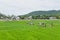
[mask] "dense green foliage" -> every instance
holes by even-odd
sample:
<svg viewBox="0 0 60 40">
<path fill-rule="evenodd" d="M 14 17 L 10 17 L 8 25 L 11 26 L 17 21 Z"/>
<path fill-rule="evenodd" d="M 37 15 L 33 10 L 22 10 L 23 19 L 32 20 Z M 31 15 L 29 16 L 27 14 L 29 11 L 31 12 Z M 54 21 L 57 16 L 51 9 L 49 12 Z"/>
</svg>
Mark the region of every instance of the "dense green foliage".
<svg viewBox="0 0 60 40">
<path fill-rule="evenodd" d="M 0 40 L 60 40 L 60 20 L 21 20 L 19 21 L 0 21 Z M 48 25 L 45 27 L 43 27 L 38 24 L 40 22 L 44 22 Z M 30 22 L 34 23 L 34 25 L 27 24 Z M 50 24 L 51 23 L 55 24 L 51 27 Z"/>
</svg>

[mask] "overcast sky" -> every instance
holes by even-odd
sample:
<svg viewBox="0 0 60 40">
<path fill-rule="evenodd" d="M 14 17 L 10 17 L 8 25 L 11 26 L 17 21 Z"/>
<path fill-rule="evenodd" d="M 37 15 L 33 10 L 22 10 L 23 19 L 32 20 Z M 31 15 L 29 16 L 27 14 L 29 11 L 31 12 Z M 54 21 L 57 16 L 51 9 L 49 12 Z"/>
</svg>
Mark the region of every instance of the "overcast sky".
<svg viewBox="0 0 60 40">
<path fill-rule="evenodd" d="M 11 14 L 18 15 L 23 15 L 33 11 L 42 10 L 60 10 L 60 0 L 0 0 L 0 12 L 7 15 L 13 15 Z"/>
</svg>

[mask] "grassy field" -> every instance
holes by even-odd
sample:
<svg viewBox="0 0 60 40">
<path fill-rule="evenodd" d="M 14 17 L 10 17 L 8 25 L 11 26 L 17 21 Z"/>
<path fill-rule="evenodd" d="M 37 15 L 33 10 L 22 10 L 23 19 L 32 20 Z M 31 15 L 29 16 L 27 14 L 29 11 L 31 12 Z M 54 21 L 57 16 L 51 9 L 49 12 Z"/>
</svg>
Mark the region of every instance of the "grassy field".
<svg viewBox="0 0 60 40">
<path fill-rule="evenodd" d="M 30 20 L 32 21 L 26 20 L 22 20 L 18 21 L 0 21 L 0 40 L 60 40 L 60 20 Z M 38 24 L 40 22 L 45 22 L 46 23 L 46 27 L 43 27 Z M 30 22 L 34 23 L 34 25 L 27 24 Z M 50 26 L 51 23 L 53 23 L 53 26 Z"/>
</svg>

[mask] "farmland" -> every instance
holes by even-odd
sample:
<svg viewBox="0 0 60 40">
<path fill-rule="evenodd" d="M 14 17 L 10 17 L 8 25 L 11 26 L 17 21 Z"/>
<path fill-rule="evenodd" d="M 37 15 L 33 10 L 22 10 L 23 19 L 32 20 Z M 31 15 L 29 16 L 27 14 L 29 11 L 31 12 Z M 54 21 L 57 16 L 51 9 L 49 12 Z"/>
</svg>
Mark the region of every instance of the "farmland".
<svg viewBox="0 0 60 40">
<path fill-rule="evenodd" d="M 0 21 L 0 40 L 60 40 L 60 20 L 21 20 L 19 21 Z M 46 27 L 43 27 L 38 24 L 39 22 L 43 22 L 46 23 Z M 35 23 L 33 24 L 35 25 L 30 25 L 29 22 Z M 50 23 L 53 23 L 53 26 L 50 25 Z"/>
</svg>

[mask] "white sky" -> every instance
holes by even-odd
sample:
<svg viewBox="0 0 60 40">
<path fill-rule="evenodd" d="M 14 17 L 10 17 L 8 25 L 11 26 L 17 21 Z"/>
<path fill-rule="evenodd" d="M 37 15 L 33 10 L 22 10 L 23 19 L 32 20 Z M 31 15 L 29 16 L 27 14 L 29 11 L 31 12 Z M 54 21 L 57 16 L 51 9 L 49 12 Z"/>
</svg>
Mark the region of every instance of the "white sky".
<svg viewBox="0 0 60 40">
<path fill-rule="evenodd" d="M 21 15 L 26 14 L 32 11 L 41 10 L 60 10 L 60 0 L 0 0 L 0 12 L 7 15 L 13 15 L 11 14 L 17 15 Z"/>
</svg>

